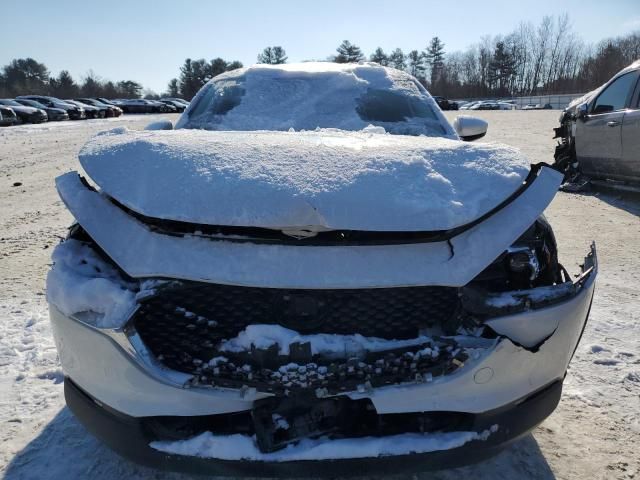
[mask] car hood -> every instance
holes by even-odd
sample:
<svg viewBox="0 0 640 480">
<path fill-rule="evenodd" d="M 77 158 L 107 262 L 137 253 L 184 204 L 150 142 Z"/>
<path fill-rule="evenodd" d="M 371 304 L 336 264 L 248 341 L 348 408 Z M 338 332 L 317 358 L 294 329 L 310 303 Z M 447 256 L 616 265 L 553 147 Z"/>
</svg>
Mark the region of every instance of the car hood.
<svg viewBox="0 0 640 480">
<path fill-rule="evenodd" d="M 87 174 L 105 193 L 133 211 L 149 217 L 211 225 L 244 226 L 280 229 L 394 231 L 441 231 L 469 224 L 494 209 L 519 188 L 529 172 L 529 162 L 514 148 L 489 144 L 473 144 L 442 138 L 389 135 L 377 126 L 360 131 L 320 130 L 308 132 L 217 132 L 199 130 L 137 131 L 120 128 L 97 135 L 80 151 L 80 161 Z"/>
</svg>

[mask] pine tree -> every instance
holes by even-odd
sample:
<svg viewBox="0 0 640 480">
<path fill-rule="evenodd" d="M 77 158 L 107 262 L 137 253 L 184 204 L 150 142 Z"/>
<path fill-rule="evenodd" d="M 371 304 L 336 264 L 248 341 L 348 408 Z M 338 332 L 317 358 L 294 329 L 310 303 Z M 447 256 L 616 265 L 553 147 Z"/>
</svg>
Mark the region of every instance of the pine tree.
<svg viewBox="0 0 640 480">
<path fill-rule="evenodd" d="M 140 98 L 141 92 L 143 88 L 140 84 L 134 81 L 130 80 L 124 81 L 119 81 L 116 87 L 118 91 L 118 96 L 122 98 Z"/>
<path fill-rule="evenodd" d="M 115 98 L 117 97 L 117 88 L 115 84 L 111 81 L 107 81 L 103 86 L 103 94 L 102 96 L 108 99 Z"/>
<path fill-rule="evenodd" d="M 337 63 L 356 63 L 364 60 L 364 56 L 361 50 L 357 45 L 351 44 L 349 40 L 344 40 L 339 46 L 336 50 L 339 54 L 334 57 L 334 61 Z"/>
<path fill-rule="evenodd" d="M 406 58 L 403 52 L 400 48 L 396 48 L 389 56 L 389 62 L 390 66 L 399 70 L 405 70 L 406 66 Z"/>
<path fill-rule="evenodd" d="M 416 50 L 412 50 L 407 56 L 409 73 L 413 76 L 424 82 L 425 76 L 424 54 Z"/>
<path fill-rule="evenodd" d="M 6 92 L 5 95 L 13 97 L 17 95 L 34 94 L 46 94 L 49 78 L 49 73 L 47 67 L 43 64 L 38 62 L 32 58 L 25 58 L 23 59 L 14 59 L 9 64 L 4 66 L 2 77 Z"/>
<path fill-rule="evenodd" d="M 439 78 L 444 65 L 444 43 L 437 37 L 433 37 L 425 53 L 425 57 L 431 71 L 431 85 L 433 86 Z"/>
<path fill-rule="evenodd" d="M 62 70 L 57 78 L 51 78 L 49 82 L 51 95 L 62 98 L 73 98 L 78 96 L 79 88 L 68 71 L 66 70 Z"/>
<path fill-rule="evenodd" d="M 189 100 L 194 96 L 197 91 L 196 85 L 192 64 L 192 60 L 188 57 L 180 69 L 179 84 L 179 90 L 182 97 Z"/>
<path fill-rule="evenodd" d="M 175 77 L 169 81 L 168 85 L 167 94 L 168 97 L 179 97 L 179 88 L 178 81 Z"/>
<path fill-rule="evenodd" d="M 257 59 L 258 63 L 265 64 L 282 64 L 286 63 L 287 59 L 286 52 L 281 46 L 269 46 L 264 49 L 262 53 L 258 55 Z"/>
<path fill-rule="evenodd" d="M 203 85 L 209 80 L 214 77 L 228 70 L 228 65 L 226 61 L 219 57 L 214 59 L 210 63 L 209 68 L 206 72 L 204 77 L 204 81 Z"/>
<path fill-rule="evenodd" d="M 496 44 L 492 59 L 489 64 L 488 77 L 489 84 L 496 89 L 499 95 L 504 95 L 508 94 L 508 86 L 512 77 L 515 73 L 515 62 L 512 56 L 505 46 L 504 42 L 496 42 Z"/>
<path fill-rule="evenodd" d="M 227 71 L 229 71 L 237 69 L 244 67 L 243 66 L 242 62 L 236 60 L 236 61 L 229 62 L 227 65 Z"/>
<path fill-rule="evenodd" d="M 80 88 L 83 96 L 88 97 L 96 97 L 101 96 L 102 90 L 102 85 L 100 80 L 98 76 L 91 70 L 89 70 Z"/>
<path fill-rule="evenodd" d="M 385 66 L 389 65 L 389 58 L 382 49 L 383 48 L 378 47 L 374 52 L 374 53 L 370 55 L 369 59 L 372 63 L 373 62 L 377 63 L 383 66 Z"/>
</svg>

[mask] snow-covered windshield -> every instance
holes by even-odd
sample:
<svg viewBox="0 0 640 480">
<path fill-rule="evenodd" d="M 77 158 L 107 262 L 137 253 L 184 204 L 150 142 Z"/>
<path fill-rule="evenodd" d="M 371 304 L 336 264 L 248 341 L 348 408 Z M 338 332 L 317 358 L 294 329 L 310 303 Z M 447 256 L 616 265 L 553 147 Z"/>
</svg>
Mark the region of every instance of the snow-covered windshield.
<svg viewBox="0 0 640 480">
<path fill-rule="evenodd" d="M 420 135 L 457 138 L 454 131 L 443 116 L 436 102 L 416 80 L 406 73 L 372 64 L 358 65 L 342 65 L 327 63 L 306 63 L 273 66 L 259 65 L 226 73 L 216 77 L 201 89 L 179 121 L 175 128 L 218 130 L 312 130 L 318 128 L 334 128 L 346 130 L 360 130 L 371 124 L 383 127 L 389 134 Z"/>
</svg>

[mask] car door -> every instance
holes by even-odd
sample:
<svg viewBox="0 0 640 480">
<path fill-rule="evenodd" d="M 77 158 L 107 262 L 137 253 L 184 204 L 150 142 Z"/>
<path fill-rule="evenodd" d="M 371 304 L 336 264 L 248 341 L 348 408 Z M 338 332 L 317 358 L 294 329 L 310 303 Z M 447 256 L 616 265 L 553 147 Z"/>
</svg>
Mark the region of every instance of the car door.
<svg viewBox="0 0 640 480">
<path fill-rule="evenodd" d="M 625 110 L 629 103 L 638 77 L 638 71 L 624 74 L 617 78 L 601 91 L 590 106 L 588 115 L 577 121 L 575 138 L 576 156 L 579 162 L 581 171 L 587 175 L 597 177 L 608 177 L 615 178 L 621 174 L 620 170 L 622 158 L 622 127 Z"/>
<path fill-rule="evenodd" d="M 636 88 L 630 107 L 625 112 L 622 127 L 622 156 L 621 169 L 626 177 L 630 180 L 640 181 L 640 81 L 637 81 Z"/>
</svg>

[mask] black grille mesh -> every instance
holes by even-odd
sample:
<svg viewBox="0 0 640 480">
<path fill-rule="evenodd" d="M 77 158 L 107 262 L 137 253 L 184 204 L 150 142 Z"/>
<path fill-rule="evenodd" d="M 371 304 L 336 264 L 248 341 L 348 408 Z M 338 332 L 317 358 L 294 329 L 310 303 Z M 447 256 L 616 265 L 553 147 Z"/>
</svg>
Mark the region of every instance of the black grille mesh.
<svg viewBox="0 0 640 480">
<path fill-rule="evenodd" d="M 221 340 L 234 337 L 250 324 L 278 324 L 305 334 L 318 333 L 353 334 L 390 339 L 415 338 L 421 328 L 437 325 L 455 330 L 458 300 L 457 289 L 446 287 L 405 287 L 401 288 L 314 290 L 253 288 L 193 282 L 172 282 L 156 290 L 156 294 L 140 301 L 140 306 L 133 319 L 133 325 L 151 352 L 168 367 L 192 373 L 195 360 L 205 362 L 219 354 L 216 348 Z"/>
</svg>

